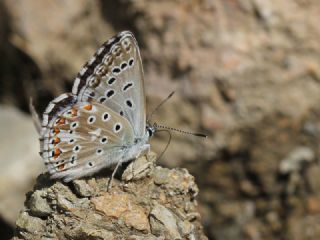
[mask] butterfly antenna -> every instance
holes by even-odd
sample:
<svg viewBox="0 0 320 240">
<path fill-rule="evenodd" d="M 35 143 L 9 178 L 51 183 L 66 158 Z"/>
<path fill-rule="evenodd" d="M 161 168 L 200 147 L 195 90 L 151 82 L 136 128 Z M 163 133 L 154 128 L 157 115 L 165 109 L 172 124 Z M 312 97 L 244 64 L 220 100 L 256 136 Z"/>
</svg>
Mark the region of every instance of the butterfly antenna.
<svg viewBox="0 0 320 240">
<path fill-rule="evenodd" d="M 32 119 L 35 127 L 38 133 L 39 135 L 41 131 L 41 119 L 40 119 L 38 114 L 34 106 L 32 97 L 30 97 L 29 102 L 29 109 L 32 116 Z"/>
<path fill-rule="evenodd" d="M 157 160 L 157 161 L 160 160 L 168 148 L 171 142 L 171 140 L 172 136 L 170 131 L 166 129 L 160 129 L 162 130 L 157 130 L 157 132 L 167 132 L 169 135 L 169 139 L 164 149 L 159 156 Z"/>
<path fill-rule="evenodd" d="M 175 91 L 172 92 L 163 100 L 158 105 L 151 113 L 151 115 L 150 113 L 147 117 L 148 122 L 150 120 L 155 112 L 159 110 L 157 109 L 161 109 L 159 108 L 166 102 L 174 95 Z"/>
<path fill-rule="evenodd" d="M 199 137 L 207 138 L 207 135 L 206 135 L 202 133 L 198 133 L 190 132 L 174 128 L 162 125 L 158 125 L 157 123 L 154 123 L 154 127 L 155 129 L 159 129 L 161 130 L 157 130 L 157 131 L 161 131 L 162 130 L 160 129 L 165 129 L 169 131 L 173 131 L 178 132 L 184 134 L 191 135 Z"/>
</svg>

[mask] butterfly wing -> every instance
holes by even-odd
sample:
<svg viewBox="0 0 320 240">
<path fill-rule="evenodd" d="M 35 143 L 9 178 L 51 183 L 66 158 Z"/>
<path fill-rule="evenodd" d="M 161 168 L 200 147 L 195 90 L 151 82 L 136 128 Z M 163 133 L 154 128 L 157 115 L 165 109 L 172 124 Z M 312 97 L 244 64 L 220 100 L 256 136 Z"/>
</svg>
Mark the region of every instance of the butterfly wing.
<svg viewBox="0 0 320 240">
<path fill-rule="evenodd" d="M 128 120 L 132 126 L 135 136 L 139 138 L 144 137 L 146 130 L 146 121 L 145 98 L 143 74 L 142 64 L 138 46 L 136 41 L 132 33 L 128 31 L 124 31 L 115 36 L 101 46 L 92 58 L 82 69 L 75 80 L 72 91 L 74 95 L 78 95 L 78 102 L 81 102 L 94 100 L 107 106 Z"/>
<path fill-rule="evenodd" d="M 67 181 L 92 174 L 104 167 L 110 166 L 116 162 L 120 161 L 123 155 L 123 147 L 132 145 L 134 140 L 134 133 L 129 121 L 118 113 L 103 104 L 95 102 L 76 102 L 76 97 L 71 94 L 63 94 L 49 104 L 44 116 L 49 116 L 43 122 L 41 145 L 41 154 L 49 171 L 53 178 L 62 178 Z"/>
</svg>

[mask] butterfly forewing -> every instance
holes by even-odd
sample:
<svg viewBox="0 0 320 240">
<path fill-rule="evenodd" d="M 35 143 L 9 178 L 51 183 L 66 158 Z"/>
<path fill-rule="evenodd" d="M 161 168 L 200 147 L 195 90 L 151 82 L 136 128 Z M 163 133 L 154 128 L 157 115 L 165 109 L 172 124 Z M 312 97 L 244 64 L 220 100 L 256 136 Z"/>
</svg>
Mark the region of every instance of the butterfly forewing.
<svg viewBox="0 0 320 240">
<path fill-rule="evenodd" d="M 93 100 L 102 103 L 121 115 L 127 118 L 133 128 L 135 137 L 140 137 L 144 136 L 146 129 L 145 96 L 144 92 L 143 73 L 141 59 L 137 43 L 132 33 L 126 31 L 119 34 L 101 46 L 91 60 L 83 67 L 75 81 L 73 88 L 73 93 L 78 95 L 78 102 Z"/>
</svg>

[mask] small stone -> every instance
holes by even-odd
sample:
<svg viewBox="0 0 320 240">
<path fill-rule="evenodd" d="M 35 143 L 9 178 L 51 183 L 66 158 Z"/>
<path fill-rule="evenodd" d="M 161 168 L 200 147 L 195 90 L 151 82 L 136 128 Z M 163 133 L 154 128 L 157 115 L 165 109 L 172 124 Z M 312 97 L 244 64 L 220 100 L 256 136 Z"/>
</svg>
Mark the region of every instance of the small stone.
<svg viewBox="0 0 320 240">
<path fill-rule="evenodd" d="M 119 218 L 124 212 L 128 210 L 129 196 L 126 194 L 109 194 L 107 193 L 99 197 L 92 198 L 91 201 L 94 205 L 95 209 L 103 213 L 108 217 L 110 217 Z"/>
<path fill-rule="evenodd" d="M 48 216 L 52 211 L 52 210 L 49 204 L 44 196 L 45 194 L 43 191 L 37 190 L 32 195 L 28 203 L 30 210 L 31 214 L 35 216 L 41 217 Z"/>
<path fill-rule="evenodd" d="M 154 180 L 155 184 L 160 185 L 166 184 L 168 181 L 168 176 L 170 172 L 170 170 L 169 169 L 165 169 L 160 167 L 156 167 L 154 173 Z"/>
<path fill-rule="evenodd" d="M 132 227 L 136 229 L 141 231 L 150 232 L 150 227 L 148 221 L 147 215 L 145 214 L 144 209 L 133 202 L 128 194 L 118 194 L 106 194 L 100 197 L 97 197 L 91 200 L 94 205 L 96 210 L 104 213 L 107 217 L 111 217 L 118 218 L 122 219 L 127 226 Z"/>
<path fill-rule="evenodd" d="M 150 153 L 147 157 L 145 156 L 139 158 L 132 162 L 131 162 L 122 175 L 122 180 L 127 181 L 134 180 L 138 180 L 144 178 L 149 175 L 150 175 L 154 167 L 156 156 L 154 153 Z"/>
<path fill-rule="evenodd" d="M 38 232 L 40 232 L 44 230 L 45 226 L 45 222 L 39 218 L 30 216 L 27 212 L 22 212 L 18 218 L 18 219 L 16 222 L 16 226 L 20 229 L 24 230 L 28 232 L 36 234 Z"/>
<path fill-rule="evenodd" d="M 65 210 L 69 210 L 73 208 L 74 208 L 74 207 L 73 203 L 66 198 L 65 197 L 64 195 L 60 194 L 57 197 L 57 206 L 61 207 L 59 208 Z"/>
<path fill-rule="evenodd" d="M 133 205 L 130 211 L 125 212 L 123 217 L 124 221 L 127 226 L 132 227 L 136 229 L 141 231 L 150 232 L 150 227 L 148 221 L 148 219 L 142 208 L 137 206 L 138 205 Z"/>
<path fill-rule="evenodd" d="M 178 230 L 177 222 L 175 217 L 172 212 L 165 207 L 161 205 L 157 204 L 158 205 L 155 205 L 150 214 L 150 220 L 152 232 L 153 233 L 158 236 L 166 236 L 166 239 L 182 239 Z"/>
<path fill-rule="evenodd" d="M 74 180 L 73 183 L 76 192 L 79 196 L 84 197 L 89 197 L 93 195 L 94 191 L 90 186 L 85 180 Z"/>
<path fill-rule="evenodd" d="M 97 240 L 106 239 L 111 240 L 115 239 L 114 234 L 111 232 L 104 229 L 94 229 L 91 227 L 89 227 L 86 225 L 82 226 L 81 226 L 79 230 L 79 235 L 83 236 L 84 239 Z"/>
<path fill-rule="evenodd" d="M 193 232 L 194 228 L 194 227 L 189 221 L 185 220 L 186 221 L 178 221 L 178 227 L 183 237 L 185 237 L 189 235 Z"/>
</svg>

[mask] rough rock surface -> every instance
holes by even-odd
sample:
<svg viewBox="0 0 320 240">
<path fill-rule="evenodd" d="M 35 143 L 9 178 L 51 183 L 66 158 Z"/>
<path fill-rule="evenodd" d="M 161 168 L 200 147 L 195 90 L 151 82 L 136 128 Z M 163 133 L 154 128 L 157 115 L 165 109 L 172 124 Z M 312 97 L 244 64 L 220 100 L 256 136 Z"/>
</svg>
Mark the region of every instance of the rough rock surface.
<svg viewBox="0 0 320 240">
<path fill-rule="evenodd" d="M 48 181 L 48 175 L 40 175 L 33 191 L 27 194 L 27 199 L 25 203 L 26 209 L 22 211 L 16 222 L 17 227 L 14 239 L 90 239 L 94 240 L 109 239 L 155 240 L 160 239 L 186 239 L 203 240 L 207 239 L 203 233 L 197 206 L 196 198 L 198 190 L 193 177 L 184 169 L 167 169 L 155 165 L 156 155 L 151 153 L 148 157 L 141 157 L 128 165 L 122 176 L 122 181 L 114 180 L 113 186 L 108 193 L 107 188 L 108 178 L 102 176 L 73 181 L 69 184 L 65 184 L 59 181 Z M 130 180 L 126 180 L 130 174 Z"/>
</svg>

